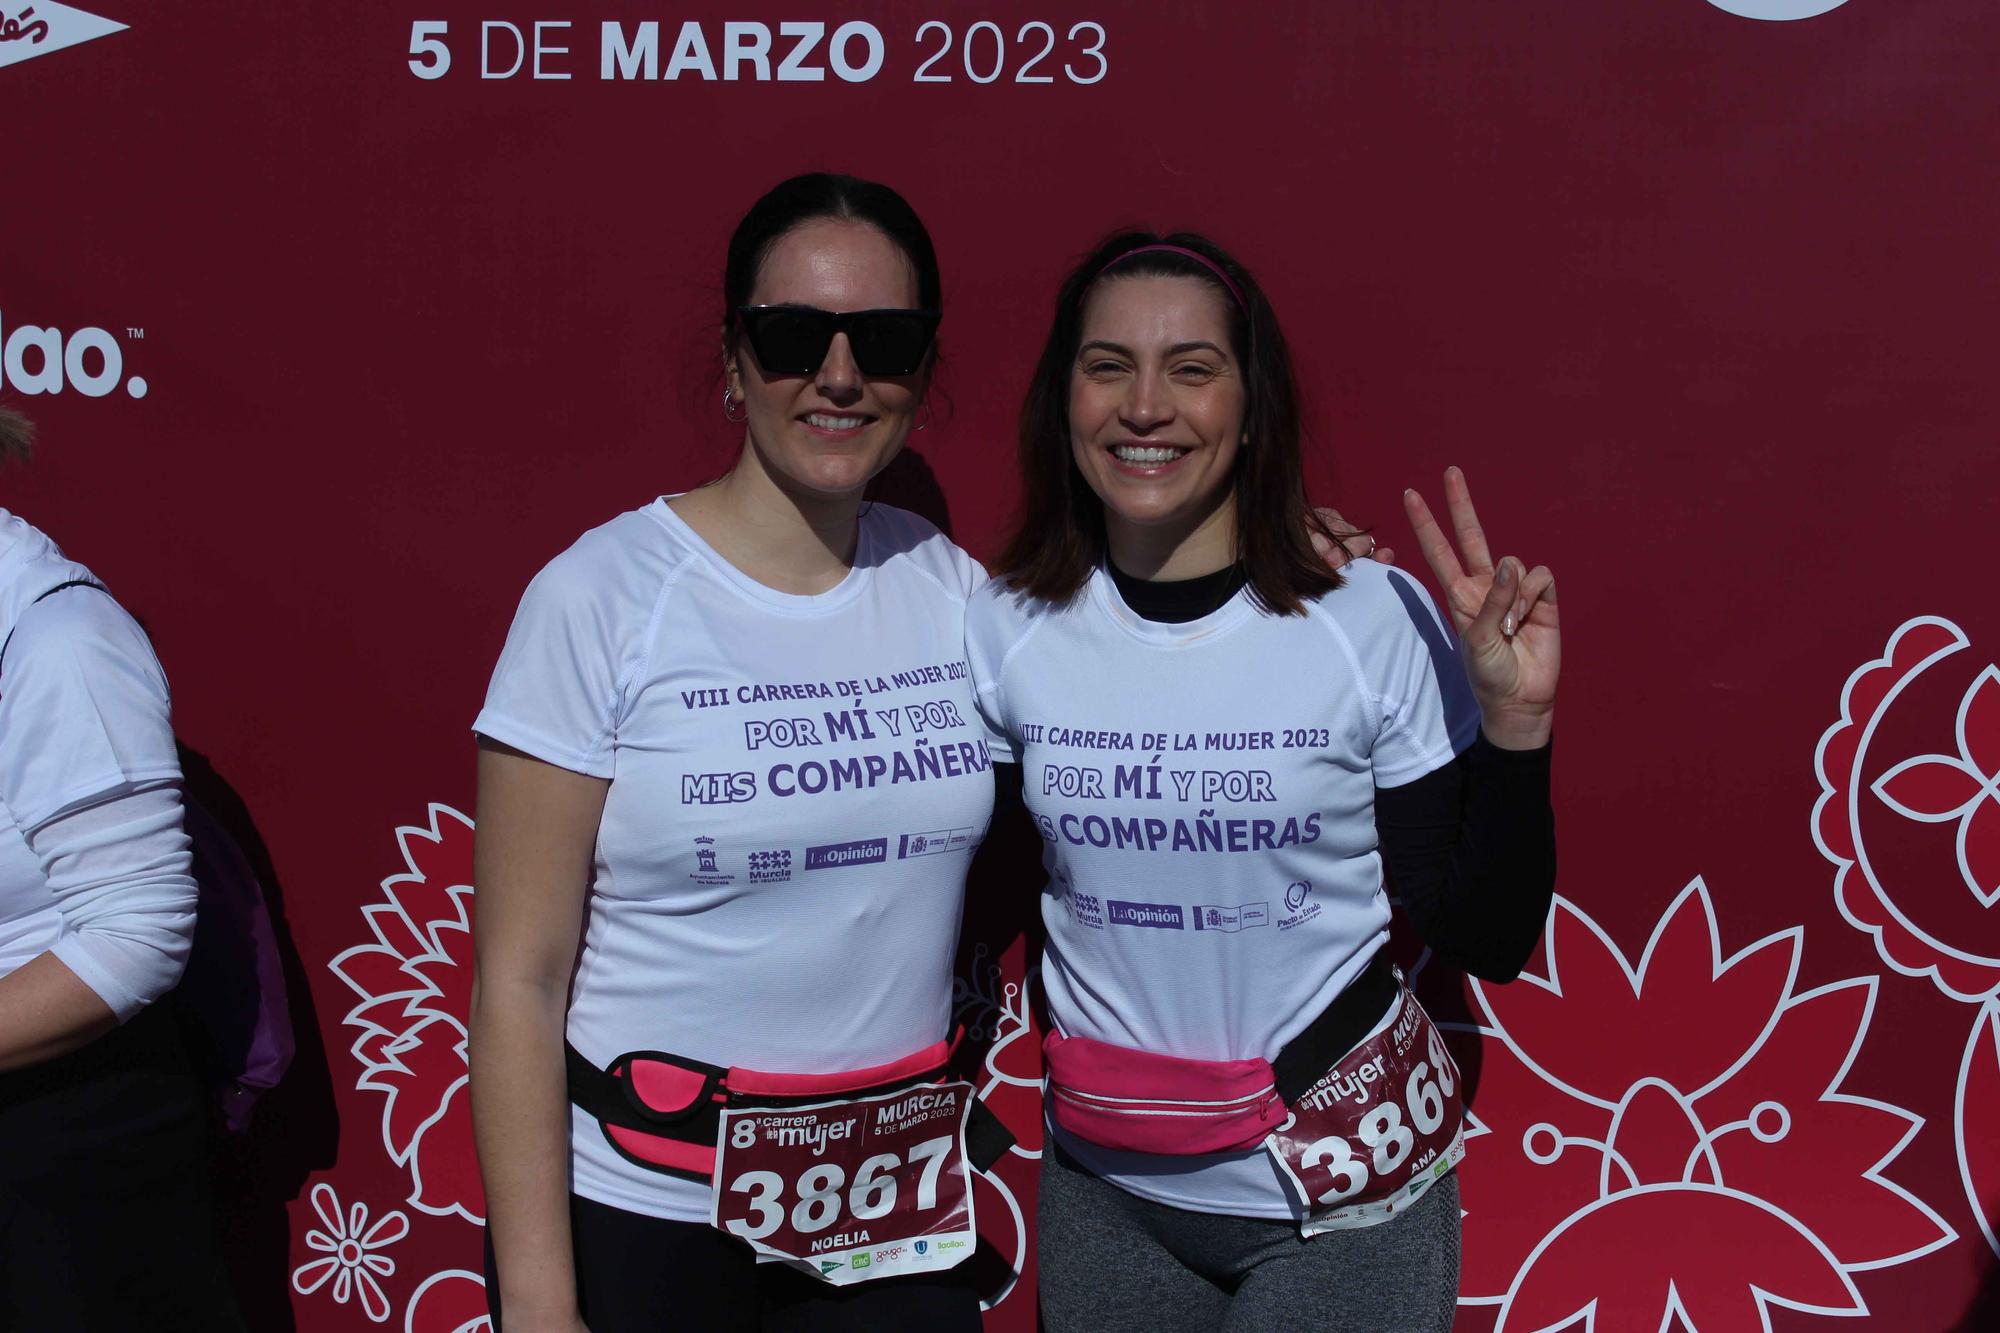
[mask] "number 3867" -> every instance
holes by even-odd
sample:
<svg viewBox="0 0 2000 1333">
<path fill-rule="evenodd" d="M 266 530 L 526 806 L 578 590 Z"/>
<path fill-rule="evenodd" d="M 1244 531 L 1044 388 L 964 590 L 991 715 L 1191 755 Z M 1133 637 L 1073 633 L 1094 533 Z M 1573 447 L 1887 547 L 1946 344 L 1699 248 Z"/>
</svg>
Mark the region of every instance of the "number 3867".
<svg viewBox="0 0 2000 1333">
<path fill-rule="evenodd" d="M 728 1190 L 747 1195 L 752 1218 L 728 1220 L 726 1228 L 748 1240 L 759 1240 L 776 1232 L 788 1218 L 794 1231 L 808 1235 L 828 1230 L 845 1215 L 864 1222 L 887 1216 L 896 1206 L 900 1187 L 896 1173 L 906 1162 L 895 1153 L 881 1153 L 863 1160 L 850 1183 L 841 1164 L 829 1162 L 810 1167 L 793 1183 L 771 1170 L 749 1170 L 730 1182 Z M 923 1165 L 916 1187 L 916 1208 L 921 1211 L 936 1207 L 941 1172 L 956 1141 L 947 1135 L 918 1143 L 908 1153 L 907 1166 Z"/>
</svg>

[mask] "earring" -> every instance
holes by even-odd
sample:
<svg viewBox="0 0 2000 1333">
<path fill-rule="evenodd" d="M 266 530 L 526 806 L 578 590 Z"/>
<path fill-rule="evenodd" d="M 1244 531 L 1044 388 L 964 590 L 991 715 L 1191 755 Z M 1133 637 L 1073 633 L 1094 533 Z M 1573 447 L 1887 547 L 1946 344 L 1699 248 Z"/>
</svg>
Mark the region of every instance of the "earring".
<svg viewBox="0 0 2000 1333">
<path fill-rule="evenodd" d="M 929 403 L 927 399 L 921 404 L 922 416 L 918 423 L 914 425 L 913 431 L 920 432 L 928 428 L 932 421 L 932 415 Z"/>
<path fill-rule="evenodd" d="M 734 399 L 731 387 L 726 384 L 722 396 L 722 409 L 725 420 L 734 423 L 741 423 L 747 416 L 747 408 L 738 400 Z"/>
</svg>

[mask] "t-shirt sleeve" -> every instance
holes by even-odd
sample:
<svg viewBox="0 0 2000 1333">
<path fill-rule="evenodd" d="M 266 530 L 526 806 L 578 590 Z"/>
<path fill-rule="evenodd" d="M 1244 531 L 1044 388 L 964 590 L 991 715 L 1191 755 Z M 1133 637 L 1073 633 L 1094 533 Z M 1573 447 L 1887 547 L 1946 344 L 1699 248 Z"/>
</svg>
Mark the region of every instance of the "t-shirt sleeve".
<svg viewBox="0 0 2000 1333">
<path fill-rule="evenodd" d="M 180 975 L 192 940 L 196 894 L 179 800 L 180 773 L 164 673 L 138 623 L 101 590 L 79 588 L 58 593 L 28 608 L 18 621 L 0 670 L 0 796 L 40 864 L 63 929 L 51 951 L 124 1021 L 169 990 Z"/>
<path fill-rule="evenodd" d="M 613 775 L 613 744 L 635 631 L 621 610 L 618 573 L 594 558 L 602 547 L 580 543 L 545 567 L 528 586 L 515 616 L 473 730 L 564 769 L 607 779 Z"/>
<path fill-rule="evenodd" d="M 1382 571 L 1387 583 L 1376 609 L 1381 619 L 1376 632 L 1364 636 L 1362 669 L 1378 705 L 1379 723 L 1372 759 L 1376 787 L 1391 787 L 1409 783 L 1444 766 L 1473 743 L 1479 731 L 1479 711 L 1465 674 L 1456 638 L 1425 591 L 1408 575 L 1391 567 Z"/>
<path fill-rule="evenodd" d="M 965 595 L 969 603 L 989 581 L 988 572 L 980 562 L 961 549 L 954 548 Z"/>
<path fill-rule="evenodd" d="M 989 580 L 985 568 L 932 522 L 920 515 L 894 506 L 877 504 L 867 508 L 864 522 L 875 525 L 882 541 L 899 550 L 906 549 L 916 555 L 924 572 L 937 581 L 948 594 L 968 603 Z"/>
<path fill-rule="evenodd" d="M 198 896 L 178 783 L 162 781 L 71 810 L 26 833 L 28 845 L 39 861 L 63 928 L 50 952 L 96 993 L 123 1023 L 167 994 L 180 978 L 193 944 Z"/>
<path fill-rule="evenodd" d="M 1019 763 L 1021 747 L 1008 711 L 999 671 L 1012 638 L 997 601 L 990 595 L 977 595 L 968 603 L 966 621 L 966 653 L 974 684 L 976 704 L 989 750 L 996 761 Z"/>
<path fill-rule="evenodd" d="M 108 594 L 93 588 L 66 589 L 29 607 L 18 619 L 0 668 L 0 734 L 8 738 L 0 759 L 0 798 L 25 834 L 63 813 L 159 781 L 180 780 L 165 676 L 140 626 Z"/>
</svg>

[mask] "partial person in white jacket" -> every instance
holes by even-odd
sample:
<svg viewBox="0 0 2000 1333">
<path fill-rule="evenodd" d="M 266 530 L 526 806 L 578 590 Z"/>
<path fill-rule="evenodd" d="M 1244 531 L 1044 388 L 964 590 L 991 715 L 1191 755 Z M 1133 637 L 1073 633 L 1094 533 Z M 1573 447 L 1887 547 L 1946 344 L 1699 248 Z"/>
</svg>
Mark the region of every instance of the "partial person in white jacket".
<svg viewBox="0 0 2000 1333">
<path fill-rule="evenodd" d="M 165 677 L 143 631 L 84 566 L 71 562 L 44 533 L 0 507 L 0 1328 L 68 1330 L 131 1327 L 214 1330 L 240 1326 L 215 1253 L 203 1168 L 203 1125 L 197 1091 L 172 1017 L 152 1007 L 179 981 L 191 945 L 197 907 Z M 0 409 L 0 463 L 25 458 L 33 435 L 24 417 Z"/>
</svg>

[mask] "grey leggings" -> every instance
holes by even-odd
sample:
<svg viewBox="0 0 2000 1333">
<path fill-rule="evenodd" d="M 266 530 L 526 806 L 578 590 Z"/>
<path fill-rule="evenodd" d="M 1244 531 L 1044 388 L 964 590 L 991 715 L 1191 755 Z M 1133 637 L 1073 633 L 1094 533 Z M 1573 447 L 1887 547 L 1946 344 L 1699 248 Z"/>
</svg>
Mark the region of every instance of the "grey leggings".
<svg viewBox="0 0 2000 1333">
<path fill-rule="evenodd" d="M 1328 1232 L 1305 1241 L 1291 1222 L 1189 1212 L 1141 1199 L 1092 1175 L 1050 1143 L 1043 1158 L 1038 1215 L 1038 1263 L 1042 1314 L 1049 1333 L 1239 1333 L 1291 1330 L 1343 1333 L 1448 1333 L 1454 1318 L 1460 1254 L 1459 1190 L 1455 1173 L 1445 1176 L 1403 1216 L 1371 1227 Z"/>
</svg>

